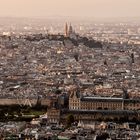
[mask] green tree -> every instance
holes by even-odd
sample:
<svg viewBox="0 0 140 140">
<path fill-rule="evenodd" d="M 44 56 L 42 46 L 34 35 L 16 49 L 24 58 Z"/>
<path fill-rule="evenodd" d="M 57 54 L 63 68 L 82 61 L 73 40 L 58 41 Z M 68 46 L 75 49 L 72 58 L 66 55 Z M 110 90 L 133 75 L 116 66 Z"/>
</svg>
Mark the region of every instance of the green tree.
<svg viewBox="0 0 140 140">
<path fill-rule="evenodd" d="M 107 140 L 105 139 L 109 138 L 109 134 L 105 132 L 103 133 L 102 134 L 97 136 L 96 139 L 97 140 Z"/>
<path fill-rule="evenodd" d="M 74 116 L 71 114 L 70 113 L 67 117 L 66 121 L 67 125 L 67 127 L 70 127 L 71 125 L 74 121 Z"/>
</svg>

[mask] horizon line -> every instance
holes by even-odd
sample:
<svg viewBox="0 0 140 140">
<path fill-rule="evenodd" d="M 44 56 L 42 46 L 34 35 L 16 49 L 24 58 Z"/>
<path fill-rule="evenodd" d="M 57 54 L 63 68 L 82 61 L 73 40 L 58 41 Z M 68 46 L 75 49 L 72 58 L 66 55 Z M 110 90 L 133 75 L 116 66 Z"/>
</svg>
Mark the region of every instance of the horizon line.
<svg viewBox="0 0 140 140">
<path fill-rule="evenodd" d="M 85 18 L 89 18 L 102 19 L 118 19 L 122 18 L 129 19 L 136 18 L 140 18 L 140 16 L 117 16 L 111 17 L 113 16 L 102 17 L 88 16 L 73 16 L 67 15 L 69 16 L 59 15 L 55 15 L 41 16 L 20 16 L 6 15 L 4 16 L 0 15 L 0 18 L 39 18 L 43 19 L 52 18 L 80 18 L 78 19 L 83 18 L 81 19 Z"/>
</svg>

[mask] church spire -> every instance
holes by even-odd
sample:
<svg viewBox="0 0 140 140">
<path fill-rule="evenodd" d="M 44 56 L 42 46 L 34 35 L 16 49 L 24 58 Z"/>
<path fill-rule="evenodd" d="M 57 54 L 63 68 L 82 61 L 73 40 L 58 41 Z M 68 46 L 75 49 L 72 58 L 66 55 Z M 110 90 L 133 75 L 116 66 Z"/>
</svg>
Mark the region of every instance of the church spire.
<svg viewBox="0 0 140 140">
<path fill-rule="evenodd" d="M 68 25 L 66 21 L 65 28 L 65 37 L 68 37 Z"/>
</svg>

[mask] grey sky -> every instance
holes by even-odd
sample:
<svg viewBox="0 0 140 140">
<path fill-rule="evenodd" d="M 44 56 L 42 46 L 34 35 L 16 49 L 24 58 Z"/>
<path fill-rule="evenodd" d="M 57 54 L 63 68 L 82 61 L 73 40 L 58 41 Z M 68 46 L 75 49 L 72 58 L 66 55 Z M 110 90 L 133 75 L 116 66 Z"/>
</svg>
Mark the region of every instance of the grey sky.
<svg viewBox="0 0 140 140">
<path fill-rule="evenodd" d="M 43 17 L 59 15 L 62 16 L 74 16 L 103 17 L 135 17 L 140 16 L 140 0 L 0 0 L 0 16 L 16 16 L 33 17 Z"/>
</svg>

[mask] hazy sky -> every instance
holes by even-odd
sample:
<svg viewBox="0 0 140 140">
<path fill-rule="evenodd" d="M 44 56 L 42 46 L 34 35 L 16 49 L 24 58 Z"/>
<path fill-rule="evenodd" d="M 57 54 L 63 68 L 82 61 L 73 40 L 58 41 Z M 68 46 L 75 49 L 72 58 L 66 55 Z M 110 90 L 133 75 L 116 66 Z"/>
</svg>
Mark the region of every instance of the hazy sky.
<svg viewBox="0 0 140 140">
<path fill-rule="evenodd" d="M 140 16 L 140 0 L 0 0 L 0 16 L 12 16 L 37 17 L 58 16 L 56 15 L 65 16 L 75 16 L 102 17 L 136 17 Z"/>
</svg>

